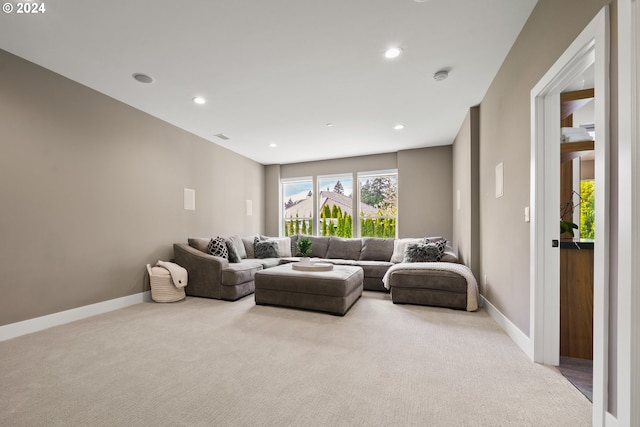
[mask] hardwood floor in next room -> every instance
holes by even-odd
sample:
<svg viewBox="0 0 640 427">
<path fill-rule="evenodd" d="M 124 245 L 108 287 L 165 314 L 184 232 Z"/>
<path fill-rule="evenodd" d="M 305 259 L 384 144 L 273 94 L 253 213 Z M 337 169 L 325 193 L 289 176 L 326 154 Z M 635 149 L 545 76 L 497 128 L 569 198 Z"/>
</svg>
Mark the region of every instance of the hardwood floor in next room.
<svg viewBox="0 0 640 427">
<path fill-rule="evenodd" d="M 592 402 L 593 400 L 593 364 L 592 360 L 561 356 L 560 361 L 559 369 L 563 376 L 569 380 L 572 384 Z"/>
</svg>

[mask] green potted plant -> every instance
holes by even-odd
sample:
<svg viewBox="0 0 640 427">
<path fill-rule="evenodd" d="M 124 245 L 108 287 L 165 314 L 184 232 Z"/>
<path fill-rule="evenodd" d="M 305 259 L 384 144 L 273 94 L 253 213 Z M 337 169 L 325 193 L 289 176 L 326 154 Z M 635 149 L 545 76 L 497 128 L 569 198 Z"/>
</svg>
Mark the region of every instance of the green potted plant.
<svg viewBox="0 0 640 427">
<path fill-rule="evenodd" d="M 580 206 L 582 202 L 581 196 L 577 192 L 573 191 L 571 198 L 561 206 L 560 227 L 560 232 L 561 236 L 567 232 L 573 239 L 574 235 L 574 230 L 580 228 L 574 222 L 566 219 L 572 219 L 574 209 Z M 575 206 L 573 203 L 573 196 L 574 194 L 578 195 L 579 201 Z"/>
<path fill-rule="evenodd" d="M 310 239 L 305 237 L 302 237 L 297 240 L 296 244 L 296 248 L 301 256 L 303 257 L 302 262 L 309 262 L 309 257 L 311 254 L 311 249 L 312 243 Z"/>
</svg>

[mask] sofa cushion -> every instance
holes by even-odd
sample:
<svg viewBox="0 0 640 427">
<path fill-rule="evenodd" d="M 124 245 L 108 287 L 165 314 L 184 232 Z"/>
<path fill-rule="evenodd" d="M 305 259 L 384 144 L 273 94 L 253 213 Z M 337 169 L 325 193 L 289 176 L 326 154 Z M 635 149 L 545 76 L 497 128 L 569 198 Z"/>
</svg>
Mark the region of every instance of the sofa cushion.
<svg viewBox="0 0 640 427">
<path fill-rule="evenodd" d="M 252 259 L 256 258 L 255 256 L 254 245 L 255 235 L 251 236 L 245 236 L 241 237 L 245 250 L 247 260 L 248 259 Z"/>
<path fill-rule="evenodd" d="M 362 248 L 359 259 L 369 261 L 390 261 L 394 248 L 394 239 L 366 237 L 362 239 Z"/>
<path fill-rule="evenodd" d="M 440 248 L 437 243 L 420 243 L 416 244 L 412 243 L 407 245 L 403 262 L 411 263 L 422 262 L 439 262 L 442 256 L 441 253 Z"/>
<path fill-rule="evenodd" d="M 207 252 L 211 255 L 220 257 L 228 259 L 228 251 L 225 238 L 218 236 L 211 239 L 207 247 Z"/>
<path fill-rule="evenodd" d="M 271 240 L 261 241 L 256 239 L 254 247 L 255 254 L 255 258 L 261 259 L 268 258 L 279 258 L 278 245 L 276 241 Z"/>
<path fill-rule="evenodd" d="M 394 265 L 393 263 L 386 261 L 357 261 L 354 265 L 362 267 L 366 278 L 376 278 L 381 279 L 385 274 L 390 267 Z"/>
<path fill-rule="evenodd" d="M 240 262 L 240 257 L 237 252 L 232 242 L 228 237 L 225 241 L 228 253 L 228 259 L 230 263 L 236 263 Z"/>
<path fill-rule="evenodd" d="M 207 247 L 211 239 L 209 238 L 188 238 L 188 245 L 205 253 L 209 253 L 207 251 Z"/>
<path fill-rule="evenodd" d="M 254 279 L 255 273 L 263 268 L 261 264 L 257 262 L 240 262 L 242 263 L 232 264 L 222 270 L 222 280 L 221 284 L 225 286 L 234 286 L 253 281 Z"/>
<path fill-rule="evenodd" d="M 394 247 L 392 256 L 390 261 L 394 263 L 399 263 L 403 261 L 404 257 L 405 250 L 407 245 L 411 243 L 416 243 L 414 244 L 422 243 L 424 239 L 422 238 L 405 238 L 401 239 L 396 239 L 394 242 Z"/>
<path fill-rule="evenodd" d="M 343 238 L 334 236 L 330 236 L 329 243 L 327 251 L 326 258 L 333 259 L 359 260 L 362 246 L 362 240 L 358 238 Z"/>
<path fill-rule="evenodd" d="M 457 263 L 460 261 L 459 260 L 454 250 L 447 246 L 442 256 L 441 262 L 448 262 Z"/>
<path fill-rule="evenodd" d="M 310 257 L 321 258 L 326 258 L 327 251 L 329 243 L 329 237 L 306 236 L 311 240 L 312 244 L 311 249 L 312 251 Z"/>
<path fill-rule="evenodd" d="M 240 259 L 246 259 L 247 257 L 246 249 L 241 237 L 237 235 L 232 236 L 228 237 L 228 239 L 233 245 L 237 254 Z"/>
</svg>

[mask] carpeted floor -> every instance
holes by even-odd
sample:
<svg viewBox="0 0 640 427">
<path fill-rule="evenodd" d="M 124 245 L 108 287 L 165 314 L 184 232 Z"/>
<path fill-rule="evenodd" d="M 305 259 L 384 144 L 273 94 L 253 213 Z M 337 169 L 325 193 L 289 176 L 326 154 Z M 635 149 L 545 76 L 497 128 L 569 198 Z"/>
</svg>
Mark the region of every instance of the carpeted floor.
<svg viewBox="0 0 640 427">
<path fill-rule="evenodd" d="M 387 294 L 367 292 L 344 317 L 298 310 L 255 305 L 252 296 L 233 302 L 192 298 L 173 304 L 144 303 L 0 343 L 0 425 L 9 426 L 591 426 L 591 403 L 554 368 L 531 363 L 483 310 L 473 313 L 428 307 L 392 304 Z"/>
</svg>

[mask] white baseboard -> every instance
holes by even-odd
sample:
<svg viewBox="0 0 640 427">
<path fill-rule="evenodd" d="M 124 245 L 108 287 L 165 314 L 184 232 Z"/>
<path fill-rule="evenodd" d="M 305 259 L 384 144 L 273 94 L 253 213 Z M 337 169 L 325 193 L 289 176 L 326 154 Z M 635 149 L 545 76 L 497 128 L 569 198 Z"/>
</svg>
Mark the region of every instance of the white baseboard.
<svg viewBox="0 0 640 427">
<path fill-rule="evenodd" d="M 44 316 L 2 326 L 0 326 L 0 341 L 2 341 L 49 328 L 122 308 L 151 300 L 150 291 L 140 293 L 80 307 Z"/>
<path fill-rule="evenodd" d="M 527 336 L 494 306 L 480 294 L 480 296 L 482 305 L 490 316 L 505 332 L 528 357 L 533 361 L 534 359 L 532 342 L 528 336 Z"/>
</svg>

